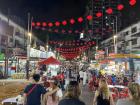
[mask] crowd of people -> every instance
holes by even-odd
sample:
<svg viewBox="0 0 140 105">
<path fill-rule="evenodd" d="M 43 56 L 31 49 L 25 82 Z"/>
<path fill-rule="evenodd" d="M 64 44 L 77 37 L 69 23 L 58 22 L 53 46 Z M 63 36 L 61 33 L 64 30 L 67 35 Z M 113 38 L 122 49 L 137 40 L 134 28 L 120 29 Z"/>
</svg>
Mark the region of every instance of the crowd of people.
<svg viewBox="0 0 140 105">
<path fill-rule="evenodd" d="M 70 81 L 65 91 L 65 94 L 63 94 L 62 90 L 58 85 L 59 82 L 58 81 L 56 78 L 52 78 L 51 80 L 48 80 L 49 84 L 49 87 L 46 87 L 40 84 L 39 79 L 40 81 L 40 75 L 38 74 L 34 74 L 32 78 L 32 81 L 29 85 L 28 84 L 24 90 L 24 105 L 67 105 L 65 104 L 70 105 L 84 105 L 86 104 L 79 99 L 81 92 L 79 85 L 80 84 L 76 81 Z"/>
<path fill-rule="evenodd" d="M 69 70 L 68 77 L 69 75 L 69 81 L 66 85 L 67 75 L 67 73 L 65 72 L 61 72 L 56 76 L 48 79 L 43 82 L 41 81 L 44 81 L 44 78 L 39 78 L 43 76 L 38 74 L 33 74 L 32 78 L 31 79 L 32 82 L 28 85 L 26 87 L 24 90 L 24 105 L 85 105 L 85 103 L 81 100 L 80 99 L 81 91 L 81 87 L 86 86 L 86 85 L 90 87 L 89 88 L 93 88 L 90 90 L 94 91 L 94 97 L 92 101 L 93 105 L 140 105 L 140 88 L 139 84 L 135 83 L 134 80 L 135 77 L 128 78 L 126 77 L 114 75 L 111 76 L 107 75 L 97 75 L 93 73 L 85 71 L 81 71 L 72 73 L 73 72 Z M 109 87 L 109 85 L 120 85 L 127 86 L 128 88 L 128 97 L 124 99 L 118 99 L 115 103 L 110 90 Z"/>
</svg>

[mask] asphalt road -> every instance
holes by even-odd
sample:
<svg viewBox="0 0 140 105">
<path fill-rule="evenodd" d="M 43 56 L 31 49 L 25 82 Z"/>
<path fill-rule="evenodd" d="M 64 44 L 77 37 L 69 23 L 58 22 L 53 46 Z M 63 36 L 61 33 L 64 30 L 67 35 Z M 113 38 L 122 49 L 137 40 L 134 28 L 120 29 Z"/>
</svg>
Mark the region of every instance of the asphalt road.
<svg viewBox="0 0 140 105">
<path fill-rule="evenodd" d="M 82 94 L 80 99 L 85 102 L 86 105 L 93 105 L 94 92 L 90 91 L 87 86 L 83 87 L 82 88 Z"/>
</svg>

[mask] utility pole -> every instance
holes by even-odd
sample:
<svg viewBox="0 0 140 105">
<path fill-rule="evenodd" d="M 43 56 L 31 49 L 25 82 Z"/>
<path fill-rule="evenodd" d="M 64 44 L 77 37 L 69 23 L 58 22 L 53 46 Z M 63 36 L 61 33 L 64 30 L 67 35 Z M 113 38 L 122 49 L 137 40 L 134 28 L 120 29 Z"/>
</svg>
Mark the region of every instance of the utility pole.
<svg viewBox="0 0 140 105">
<path fill-rule="evenodd" d="M 7 36 L 6 43 L 5 56 L 5 68 L 4 77 L 7 78 L 8 74 L 8 34 Z M 10 17 L 9 19 L 10 16 L 10 11 L 8 7 L 8 28 L 9 26 Z"/>
<path fill-rule="evenodd" d="M 117 16 L 115 16 L 116 22 L 116 37 L 115 41 L 116 39 L 115 50 L 116 55 L 118 53 L 117 42 L 117 38 L 118 34 L 117 36 L 118 30 L 118 20 Z"/>
<path fill-rule="evenodd" d="M 31 40 L 29 36 L 30 24 L 30 13 L 28 13 L 28 24 L 27 37 L 27 56 L 26 69 L 26 79 L 29 79 L 29 73 L 30 59 L 30 40 Z"/>
</svg>

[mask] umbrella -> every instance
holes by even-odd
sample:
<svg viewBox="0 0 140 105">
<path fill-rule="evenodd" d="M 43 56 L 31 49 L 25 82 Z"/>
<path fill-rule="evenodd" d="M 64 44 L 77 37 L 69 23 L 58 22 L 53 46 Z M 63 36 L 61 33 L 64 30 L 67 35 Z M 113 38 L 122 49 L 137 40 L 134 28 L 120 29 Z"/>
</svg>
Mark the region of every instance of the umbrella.
<svg viewBox="0 0 140 105">
<path fill-rule="evenodd" d="M 60 65 L 62 63 L 56 59 L 52 57 L 49 58 L 44 60 L 40 62 L 39 63 L 39 64 L 50 65 Z"/>
</svg>

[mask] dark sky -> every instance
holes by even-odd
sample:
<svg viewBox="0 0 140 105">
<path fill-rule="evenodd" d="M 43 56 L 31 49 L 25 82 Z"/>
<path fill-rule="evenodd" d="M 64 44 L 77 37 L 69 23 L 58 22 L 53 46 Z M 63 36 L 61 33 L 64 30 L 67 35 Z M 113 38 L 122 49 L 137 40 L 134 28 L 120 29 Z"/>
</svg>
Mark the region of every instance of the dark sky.
<svg viewBox="0 0 140 105">
<path fill-rule="evenodd" d="M 128 2 L 130 0 L 122 0 L 122 1 L 124 5 L 124 9 L 121 14 L 122 14 L 121 20 L 122 22 L 122 26 L 123 28 L 127 27 L 127 26 L 132 24 L 133 23 L 137 23 L 135 22 L 140 21 L 140 0 L 137 0 L 137 2 L 135 6 L 130 6 Z"/>
<path fill-rule="evenodd" d="M 14 15 L 21 18 L 26 24 L 27 22 L 27 13 L 30 12 L 32 16 L 33 16 L 35 20 L 42 21 L 46 21 L 44 20 L 50 21 L 61 20 L 65 19 L 69 19 L 72 17 L 76 17 L 83 16 L 86 10 L 86 5 L 88 0 L 0 0 L 0 10 L 5 14 L 7 14 L 8 8 L 10 9 L 10 15 Z M 140 20 L 140 12 L 139 14 L 140 8 L 140 0 L 137 0 L 137 5 L 133 7 L 129 6 L 128 1 L 130 0 L 122 0 L 123 4 L 125 5 L 125 9 L 122 12 L 122 18 L 121 16 L 122 23 L 122 27 L 126 27 L 126 26 L 139 20 Z M 57 38 L 59 38 L 58 36 Z"/>
<path fill-rule="evenodd" d="M 73 16 L 78 16 L 76 17 L 83 15 L 85 11 L 85 7 L 86 3 L 88 0 L 0 0 L 0 7 L 2 11 L 7 12 L 7 8 L 10 8 L 11 10 L 11 14 L 19 16 L 23 19 L 25 20 L 26 18 L 27 13 L 30 12 L 32 16 L 33 15 L 35 19 L 40 20 L 49 20 L 47 21 L 59 19 L 69 18 Z"/>
<path fill-rule="evenodd" d="M 0 0 L 0 10 L 5 14 L 7 14 L 8 8 L 10 9 L 10 15 L 13 15 L 19 17 L 27 24 L 27 13 L 30 12 L 33 17 L 35 21 L 54 21 L 58 20 L 60 21 L 66 19 L 70 19 L 72 17 L 76 17 L 83 16 L 86 10 L 86 4 L 88 0 Z M 60 39 L 63 37 L 61 36 L 65 37 L 65 35 L 61 35 L 57 35 L 56 39 Z M 41 37 L 42 39 L 46 38 L 43 36 L 47 36 L 45 34 L 47 33 L 43 32 L 40 34 L 44 34 Z M 41 36 L 38 34 L 39 38 Z M 49 35 L 52 36 L 56 36 L 54 35 Z"/>
</svg>

